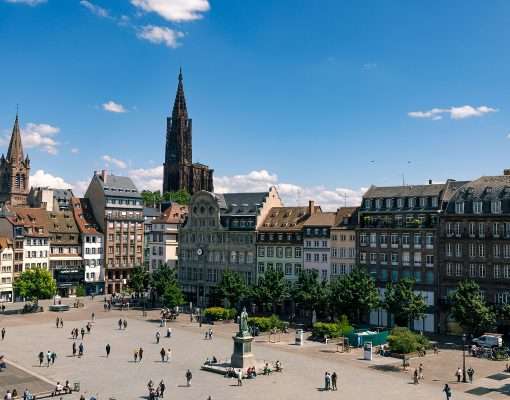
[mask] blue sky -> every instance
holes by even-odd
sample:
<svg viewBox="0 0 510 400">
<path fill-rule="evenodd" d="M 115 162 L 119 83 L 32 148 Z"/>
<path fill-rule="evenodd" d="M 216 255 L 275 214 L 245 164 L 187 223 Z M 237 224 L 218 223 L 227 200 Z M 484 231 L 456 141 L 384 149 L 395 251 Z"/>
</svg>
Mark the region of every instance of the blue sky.
<svg viewBox="0 0 510 400">
<path fill-rule="evenodd" d="M 485 1 L 281 0 L 0 0 L 0 133 L 10 133 L 17 103 L 36 182 L 57 185 L 71 184 L 79 193 L 94 171 L 106 167 L 117 173 L 133 176 L 139 186 L 158 188 L 164 154 L 165 125 L 175 94 L 179 66 L 183 66 L 185 90 L 193 128 L 195 160 L 214 167 L 218 190 L 250 190 L 276 183 L 287 202 L 303 202 L 311 197 L 328 206 L 343 205 L 344 192 L 352 203 L 369 184 L 382 185 L 401 184 L 403 173 L 407 183 L 475 178 L 483 174 L 497 174 L 509 166 L 510 100 L 509 80 L 510 2 L 503 0 Z"/>
</svg>

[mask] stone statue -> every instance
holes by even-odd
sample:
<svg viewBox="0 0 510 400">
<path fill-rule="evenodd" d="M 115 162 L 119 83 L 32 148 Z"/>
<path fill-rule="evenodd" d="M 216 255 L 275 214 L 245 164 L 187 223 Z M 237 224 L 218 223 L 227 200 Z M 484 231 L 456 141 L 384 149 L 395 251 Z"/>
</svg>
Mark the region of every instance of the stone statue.
<svg viewBox="0 0 510 400">
<path fill-rule="evenodd" d="M 249 336 L 248 319 L 248 312 L 247 314 L 246 309 L 244 306 L 243 310 L 240 315 L 239 324 L 239 336 Z"/>
</svg>

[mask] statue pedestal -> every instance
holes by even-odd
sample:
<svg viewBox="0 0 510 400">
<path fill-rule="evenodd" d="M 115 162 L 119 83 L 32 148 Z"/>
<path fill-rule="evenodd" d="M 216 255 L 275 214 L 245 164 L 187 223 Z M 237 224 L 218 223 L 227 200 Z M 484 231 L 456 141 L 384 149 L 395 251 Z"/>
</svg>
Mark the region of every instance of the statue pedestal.
<svg viewBox="0 0 510 400">
<path fill-rule="evenodd" d="M 252 336 L 233 336 L 234 344 L 234 351 L 231 357 L 231 367 L 235 368 L 239 368 L 243 369 L 253 365 L 254 361 L 254 356 L 251 349 L 253 338 Z"/>
</svg>

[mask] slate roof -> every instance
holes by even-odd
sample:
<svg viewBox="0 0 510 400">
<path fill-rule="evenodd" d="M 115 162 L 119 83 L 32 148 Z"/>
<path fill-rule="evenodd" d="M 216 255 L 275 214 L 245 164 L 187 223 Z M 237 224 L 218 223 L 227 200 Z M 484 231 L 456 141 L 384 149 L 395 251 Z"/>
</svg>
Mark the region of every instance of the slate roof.
<svg viewBox="0 0 510 400">
<path fill-rule="evenodd" d="M 395 186 L 381 187 L 371 186 L 363 196 L 364 199 L 371 198 L 385 198 L 408 197 L 416 197 L 439 196 L 445 188 L 446 184 L 430 184 L 426 185 L 417 185 Z"/>
<path fill-rule="evenodd" d="M 302 229 L 303 225 L 309 216 L 307 206 L 300 207 L 272 207 L 259 229 L 260 232 L 289 231 L 299 231 Z M 316 206 L 316 211 L 320 210 L 319 206 Z"/>
<path fill-rule="evenodd" d="M 339 227 L 346 227 L 355 226 L 357 221 L 356 220 L 357 213 L 358 207 L 342 207 L 337 210 L 335 217 L 335 221 L 334 226 Z M 345 223 L 345 219 L 347 219 L 347 223 Z"/>
<path fill-rule="evenodd" d="M 456 193 L 458 189 L 465 185 L 469 183 L 469 181 L 464 181 L 448 180 L 446 183 L 446 187 L 443 193 L 443 198 L 441 199 L 445 202 L 448 202 Z"/>
<path fill-rule="evenodd" d="M 500 176 L 484 176 L 470 182 L 466 183 L 459 188 L 451 198 L 451 201 L 464 200 L 493 200 L 506 198 L 510 198 L 510 176 L 506 175 Z"/>
<path fill-rule="evenodd" d="M 220 208 L 220 216 L 255 216 L 258 214 L 258 210 L 263 204 L 266 198 L 269 196 L 269 192 L 258 192 L 254 193 L 225 193 L 215 194 Z"/>
<path fill-rule="evenodd" d="M 113 174 L 107 174 L 105 183 L 98 174 L 96 176 L 100 183 L 106 196 L 112 196 L 134 198 L 141 198 L 141 195 L 131 179 L 128 177 L 112 175 Z"/>
<path fill-rule="evenodd" d="M 144 207 L 143 211 L 144 217 L 152 217 L 156 218 L 160 216 L 161 214 L 160 210 L 158 208 L 148 207 Z"/>
</svg>

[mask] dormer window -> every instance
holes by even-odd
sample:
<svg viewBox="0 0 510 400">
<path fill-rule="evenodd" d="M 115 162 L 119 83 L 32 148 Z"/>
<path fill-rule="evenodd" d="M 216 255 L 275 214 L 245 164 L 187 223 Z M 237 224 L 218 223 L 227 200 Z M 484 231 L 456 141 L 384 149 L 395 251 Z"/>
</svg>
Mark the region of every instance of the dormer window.
<svg viewBox="0 0 510 400">
<path fill-rule="evenodd" d="M 382 205 L 382 199 L 376 199 L 375 201 L 375 205 L 376 209 L 380 209 Z"/>
<path fill-rule="evenodd" d="M 438 198 L 436 197 L 432 197 L 431 201 L 432 205 L 433 208 L 437 208 L 438 206 Z"/>
<path fill-rule="evenodd" d="M 481 201 L 474 201 L 473 204 L 473 213 L 476 214 L 482 214 L 483 212 L 483 202 Z"/>
<path fill-rule="evenodd" d="M 399 208 L 403 208 L 404 204 L 404 199 L 402 198 L 398 198 L 397 201 L 397 207 Z"/>
<path fill-rule="evenodd" d="M 464 202 L 462 201 L 457 201 L 455 204 L 455 213 L 458 214 L 463 214 L 464 212 Z"/>
<path fill-rule="evenodd" d="M 412 197 L 408 199 L 408 204 L 409 208 L 414 208 L 415 206 L 415 198 Z"/>
<path fill-rule="evenodd" d="M 499 200 L 494 200 L 492 201 L 491 202 L 491 213 L 494 214 L 501 214 L 502 209 L 501 206 L 501 201 Z"/>
<path fill-rule="evenodd" d="M 366 199 L 365 202 L 365 208 L 370 209 L 372 207 L 372 203 L 370 199 Z"/>
<path fill-rule="evenodd" d="M 420 206 L 421 208 L 425 208 L 427 204 L 427 198 L 425 197 L 421 197 L 419 201 L 420 201 Z"/>
<path fill-rule="evenodd" d="M 387 200 L 386 198 L 386 208 L 391 209 L 393 206 L 393 200 L 392 198 L 388 198 Z"/>
</svg>

